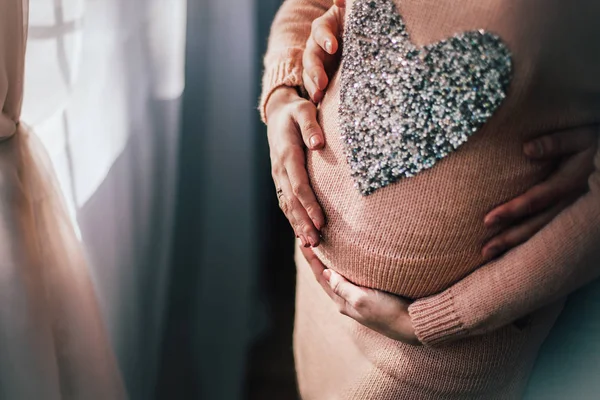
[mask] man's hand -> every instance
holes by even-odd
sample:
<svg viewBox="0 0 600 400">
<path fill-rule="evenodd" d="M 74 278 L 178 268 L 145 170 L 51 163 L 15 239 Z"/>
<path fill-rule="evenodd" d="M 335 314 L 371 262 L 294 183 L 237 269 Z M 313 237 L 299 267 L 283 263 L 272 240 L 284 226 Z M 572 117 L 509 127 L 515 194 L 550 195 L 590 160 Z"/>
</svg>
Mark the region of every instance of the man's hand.
<svg viewBox="0 0 600 400">
<path fill-rule="evenodd" d="M 272 175 L 276 188 L 280 206 L 304 246 L 318 246 L 320 242 L 320 231 L 325 223 L 324 214 L 318 202 L 310 185 L 305 161 L 305 146 L 310 149 L 318 149 L 324 147 L 324 137 L 320 126 L 317 120 L 317 111 L 315 105 L 299 96 L 294 88 L 280 87 L 269 98 L 266 109 L 268 136 L 272 169 Z"/>
<path fill-rule="evenodd" d="M 484 222 L 487 227 L 505 227 L 503 231 L 487 243 L 482 250 L 484 256 L 487 260 L 495 258 L 510 249 L 526 241 L 533 236 L 553 219 L 557 215 L 588 190 L 588 179 L 594 169 L 593 159 L 597 150 L 598 136 L 598 126 L 586 126 L 574 129 L 561 131 L 541 137 L 524 145 L 524 152 L 530 159 L 543 162 L 554 161 L 560 161 L 558 168 L 544 181 L 536 185 L 522 195 L 496 208 L 486 215 Z"/>
</svg>

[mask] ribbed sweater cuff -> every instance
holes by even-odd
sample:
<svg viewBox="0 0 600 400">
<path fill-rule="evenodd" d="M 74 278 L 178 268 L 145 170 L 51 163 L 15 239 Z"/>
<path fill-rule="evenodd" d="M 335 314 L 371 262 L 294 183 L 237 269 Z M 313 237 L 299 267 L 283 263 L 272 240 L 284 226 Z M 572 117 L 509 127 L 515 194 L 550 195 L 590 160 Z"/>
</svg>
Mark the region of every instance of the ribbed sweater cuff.
<svg viewBox="0 0 600 400">
<path fill-rule="evenodd" d="M 266 69 L 263 78 L 263 86 L 259 108 L 262 121 L 267 124 L 266 113 L 266 106 L 269 99 L 274 90 L 281 86 L 298 87 L 303 88 L 302 73 L 302 63 L 303 49 L 292 48 L 281 54 L 274 56 L 268 56 L 266 64 Z"/>
<path fill-rule="evenodd" d="M 425 345 L 430 347 L 442 345 L 467 335 L 467 332 L 455 310 L 453 297 L 450 290 L 446 290 L 440 294 L 418 300 L 411 304 L 408 309 L 418 340 Z"/>
</svg>

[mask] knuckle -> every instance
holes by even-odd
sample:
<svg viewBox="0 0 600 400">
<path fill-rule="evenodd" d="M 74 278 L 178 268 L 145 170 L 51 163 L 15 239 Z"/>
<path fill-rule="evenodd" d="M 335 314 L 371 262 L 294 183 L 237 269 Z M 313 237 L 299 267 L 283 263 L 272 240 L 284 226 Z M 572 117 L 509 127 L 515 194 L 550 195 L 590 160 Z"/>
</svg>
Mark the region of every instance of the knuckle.
<svg viewBox="0 0 600 400">
<path fill-rule="evenodd" d="M 306 210 L 309 215 L 316 215 L 318 211 L 317 206 L 313 203 L 315 202 L 309 202 L 305 207 Z"/>
<path fill-rule="evenodd" d="M 277 163 L 273 163 L 271 169 L 271 173 L 274 178 L 281 175 L 284 171 L 284 167 L 283 166 L 280 162 L 275 162 Z"/>
<path fill-rule="evenodd" d="M 310 235 L 312 231 L 312 227 L 310 223 L 307 221 L 303 221 L 302 230 L 303 233 L 308 236 Z"/>
<path fill-rule="evenodd" d="M 296 221 L 296 225 L 295 226 L 297 231 L 301 232 L 306 233 L 306 228 L 307 226 L 306 221 L 305 221 L 301 219 L 297 219 Z"/>
<path fill-rule="evenodd" d="M 313 111 L 316 107 L 309 102 L 307 101 L 303 101 L 298 103 L 297 108 L 297 113 L 299 117 L 303 118 L 307 118 L 311 116 Z"/>
<path fill-rule="evenodd" d="M 286 214 L 288 213 L 288 207 L 286 202 L 282 200 L 279 202 L 279 206 L 282 211 Z M 288 220 L 290 219 L 288 216 Z M 294 225 L 293 223 L 292 225 Z"/>
<path fill-rule="evenodd" d="M 333 292 L 337 295 L 341 297 L 344 297 L 342 296 L 343 294 L 340 285 L 340 283 L 341 282 L 337 281 L 331 286 Z"/>
<path fill-rule="evenodd" d="M 315 123 L 311 120 L 306 120 L 308 121 L 304 121 L 302 127 L 302 131 L 309 135 L 311 135 L 317 132 L 319 130 L 318 129 Z"/>
<path fill-rule="evenodd" d="M 295 183 L 292 187 L 292 192 L 297 198 L 300 194 L 302 189 L 300 184 Z"/>
<path fill-rule="evenodd" d="M 306 193 L 307 187 L 308 186 L 304 183 L 294 183 L 292 190 L 294 195 L 299 198 L 303 198 Z"/>
<path fill-rule="evenodd" d="M 324 17 L 322 16 L 313 20 L 311 24 L 311 32 L 313 36 L 317 31 L 321 25 Z"/>
<path fill-rule="evenodd" d="M 362 310 L 366 308 L 367 306 L 367 300 L 366 296 L 357 296 L 357 297 L 353 299 L 352 304 L 353 307 L 358 310 Z"/>
</svg>

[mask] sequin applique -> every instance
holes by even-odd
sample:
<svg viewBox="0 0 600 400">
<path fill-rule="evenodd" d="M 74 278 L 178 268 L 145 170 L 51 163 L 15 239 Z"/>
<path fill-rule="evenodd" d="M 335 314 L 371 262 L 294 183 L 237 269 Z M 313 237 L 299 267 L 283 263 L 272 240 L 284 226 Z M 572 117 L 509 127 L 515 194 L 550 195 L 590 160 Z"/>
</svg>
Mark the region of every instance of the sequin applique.
<svg viewBox="0 0 600 400">
<path fill-rule="evenodd" d="M 482 30 L 465 32 L 424 47 L 417 47 L 411 42 L 402 18 L 391 0 L 356 0 L 346 23 L 342 63 L 340 117 L 342 136 L 346 146 L 347 156 L 357 187 L 363 195 L 367 195 L 404 177 L 410 177 L 431 166 L 460 146 L 487 121 L 505 98 L 512 71 L 511 54 L 498 36 Z"/>
</svg>

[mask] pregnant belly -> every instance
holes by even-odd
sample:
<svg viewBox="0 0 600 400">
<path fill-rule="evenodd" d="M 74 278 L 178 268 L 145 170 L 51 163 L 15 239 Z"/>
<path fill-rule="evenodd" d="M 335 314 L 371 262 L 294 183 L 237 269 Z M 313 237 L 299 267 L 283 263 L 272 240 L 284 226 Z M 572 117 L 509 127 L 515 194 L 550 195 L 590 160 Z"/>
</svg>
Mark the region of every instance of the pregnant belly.
<svg viewBox="0 0 600 400">
<path fill-rule="evenodd" d="M 494 128 L 493 120 L 459 149 L 430 169 L 380 189 L 364 197 L 355 186 L 346 158 L 344 145 L 340 137 L 338 122 L 339 89 L 336 78 L 320 109 L 319 115 L 324 131 L 327 145 L 323 151 L 309 152 L 307 162 L 311 183 L 326 215 L 327 225 L 323 232 L 324 241 L 315 251 L 325 264 L 357 284 L 386 291 L 410 298 L 422 297 L 441 291 L 482 265 L 481 251 L 483 244 L 497 232 L 483 227 L 483 217 L 496 206 L 519 195 L 543 178 L 548 171 L 527 161 L 522 154 L 522 140 L 517 133 L 501 132 Z"/>
</svg>

